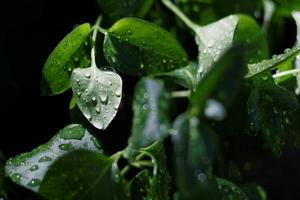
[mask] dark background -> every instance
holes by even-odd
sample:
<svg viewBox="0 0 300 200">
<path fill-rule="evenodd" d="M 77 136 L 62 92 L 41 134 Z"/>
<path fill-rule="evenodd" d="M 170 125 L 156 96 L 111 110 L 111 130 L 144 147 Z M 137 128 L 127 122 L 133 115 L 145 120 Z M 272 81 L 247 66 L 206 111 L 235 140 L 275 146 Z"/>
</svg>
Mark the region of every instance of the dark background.
<svg viewBox="0 0 300 200">
<path fill-rule="evenodd" d="M 71 92 L 52 97 L 41 97 L 40 92 L 40 83 L 42 67 L 48 56 L 59 41 L 77 24 L 85 22 L 94 22 L 99 13 L 95 1 L 63 0 L 28 0 L 24 1 L 2 1 L 0 8 L 1 17 L 0 46 L 0 111 L 1 115 L 0 140 L 0 148 L 7 159 L 19 153 L 31 150 L 41 144 L 46 142 L 59 130 L 71 122 L 68 107 Z M 248 181 L 255 181 L 263 186 L 266 190 L 270 200 L 293 200 L 300 199 L 300 151 L 290 147 L 286 147 L 281 158 L 277 158 L 267 151 L 258 152 L 257 157 L 258 161 L 251 172 L 246 173 L 244 178 Z M 130 132 L 130 119 L 132 114 L 130 106 L 130 99 L 125 96 L 119 112 L 116 118 L 105 133 L 96 132 L 100 138 L 106 151 L 110 154 L 125 147 L 127 138 Z M 232 147 L 232 157 L 238 159 L 242 168 L 242 160 L 246 160 L 249 151 L 253 151 L 252 139 L 241 137 L 243 138 L 235 138 L 237 145 Z M 124 84 L 124 89 L 132 91 L 134 81 L 127 77 Z"/>
</svg>

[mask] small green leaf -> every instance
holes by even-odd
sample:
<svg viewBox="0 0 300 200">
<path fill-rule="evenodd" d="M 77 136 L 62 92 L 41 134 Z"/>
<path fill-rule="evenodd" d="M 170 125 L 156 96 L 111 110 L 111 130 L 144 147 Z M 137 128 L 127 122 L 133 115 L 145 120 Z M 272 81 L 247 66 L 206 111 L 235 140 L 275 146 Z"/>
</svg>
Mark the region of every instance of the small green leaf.
<svg viewBox="0 0 300 200">
<path fill-rule="evenodd" d="M 170 97 L 168 92 L 165 88 L 163 82 L 155 79 L 149 78 L 142 78 L 136 86 L 134 94 L 133 109 L 134 113 L 132 129 L 132 133 L 128 141 L 128 145 L 127 149 L 129 154 L 140 149 L 149 145 L 168 136 L 170 125 L 168 114 Z"/>
<path fill-rule="evenodd" d="M 295 47 L 291 49 L 286 49 L 284 53 L 279 55 L 275 55 L 270 59 L 261 61 L 261 62 L 253 64 L 249 64 L 248 67 L 248 72 L 246 76 L 246 78 L 251 78 L 262 73 L 266 71 L 270 71 L 272 70 L 281 68 L 285 66 L 290 66 L 287 68 L 293 68 L 293 62 L 298 54 L 300 53 L 300 49 L 299 47 Z"/>
<path fill-rule="evenodd" d="M 101 146 L 94 137 L 85 129 L 80 125 L 73 124 L 67 126 L 61 130 L 47 143 L 42 145 L 30 152 L 21 154 L 13 158 L 9 159 L 6 163 L 5 167 L 6 175 L 10 177 L 14 182 L 31 190 L 36 191 L 38 190 L 40 184 L 43 179 L 46 172 L 51 164 L 61 156 L 67 153 L 76 149 L 87 149 L 96 153 L 101 154 L 102 150 Z"/>
<path fill-rule="evenodd" d="M 221 200 L 250 200 L 247 196 L 243 191 L 242 189 L 241 189 L 237 186 L 231 182 L 227 180 L 219 178 L 217 178 L 218 186 L 220 193 L 221 191 L 222 196 Z"/>
<path fill-rule="evenodd" d="M 254 183 L 247 183 L 249 184 L 242 185 L 241 188 L 246 195 L 247 195 L 248 199 L 249 200 L 267 200 L 267 195 L 263 188 L 260 186 Z"/>
<path fill-rule="evenodd" d="M 44 178 L 39 190 L 39 193 L 47 199 L 52 200 L 72 200 L 76 199 L 87 200 L 95 200 L 99 199 L 108 200 L 115 200 L 113 190 L 113 183 L 111 177 L 111 166 L 113 161 L 103 155 L 84 150 L 77 150 L 61 157 L 51 165 Z"/>
<path fill-rule="evenodd" d="M 206 104 L 213 103 L 212 106 L 217 105 L 220 109 L 222 104 L 229 105 L 236 94 L 243 79 L 245 73 L 246 67 L 244 56 L 245 48 L 240 46 L 236 47 L 233 47 L 218 60 L 203 79 L 199 83 L 194 93 L 192 93 L 191 100 L 191 108 L 190 112 L 194 115 L 201 115 L 205 112 Z M 213 101 L 207 102 L 210 98 Z"/>
<path fill-rule="evenodd" d="M 71 82 L 73 92 L 75 96 L 76 101 L 79 108 L 83 114 L 96 128 L 101 129 L 106 129 L 115 116 L 118 110 L 121 101 L 122 89 L 122 80 L 120 76 L 113 71 L 108 70 L 104 68 L 99 70 L 95 65 L 90 67 L 83 69 L 78 68 L 72 71 Z"/>
<path fill-rule="evenodd" d="M 50 95 L 54 95 L 59 94 L 65 91 L 70 88 L 70 80 L 69 82 L 70 75 L 73 69 L 82 65 L 86 65 L 83 63 L 86 58 L 82 55 L 75 55 L 77 54 L 81 54 L 84 43 L 89 35 L 91 30 L 90 25 L 91 24 L 85 23 L 78 26 L 63 39 L 56 47 L 49 56 L 44 66 L 43 72 L 42 87 L 44 93 Z M 80 52 L 77 51 L 81 48 Z"/>
<path fill-rule="evenodd" d="M 172 134 L 172 142 L 173 140 L 175 158 L 174 158 L 176 170 L 176 181 L 179 192 L 180 199 L 197 199 L 202 198 L 206 200 L 213 199 L 217 200 L 219 196 L 217 189 L 217 185 L 214 179 L 209 177 L 210 171 L 212 168 L 212 163 L 216 155 L 217 143 L 216 135 L 195 117 L 190 119 L 187 114 L 181 114 L 175 121 L 173 125 L 174 134 Z"/>
<path fill-rule="evenodd" d="M 171 71 L 186 66 L 188 63 L 188 58 L 186 53 L 177 40 L 168 32 L 159 26 L 143 20 L 132 18 L 124 18 L 115 23 L 107 32 L 104 43 L 104 53 L 107 60 L 110 64 L 112 66 L 121 72 L 130 75 L 143 75 L 158 74 Z"/>
<path fill-rule="evenodd" d="M 193 89 L 197 84 L 197 73 L 198 67 L 197 63 L 193 62 L 190 62 L 186 67 L 175 70 L 170 72 L 164 73 L 161 75 L 164 76 L 171 77 L 177 83 L 182 86 L 186 88 Z"/>
<path fill-rule="evenodd" d="M 142 18 L 146 15 L 153 3 L 153 0 L 97 0 L 97 2 L 102 12 L 111 19 L 115 20 L 119 19 L 123 17 L 135 17 Z"/>
</svg>

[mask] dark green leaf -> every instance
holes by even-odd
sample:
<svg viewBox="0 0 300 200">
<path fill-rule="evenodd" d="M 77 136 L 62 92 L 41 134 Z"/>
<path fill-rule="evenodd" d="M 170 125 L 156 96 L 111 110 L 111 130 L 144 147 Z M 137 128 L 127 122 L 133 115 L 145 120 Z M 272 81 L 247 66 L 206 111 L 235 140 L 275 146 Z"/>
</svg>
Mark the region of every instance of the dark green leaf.
<svg viewBox="0 0 300 200">
<path fill-rule="evenodd" d="M 163 76 L 167 76 L 172 78 L 177 83 L 182 86 L 186 88 L 193 89 L 197 84 L 197 73 L 198 67 L 197 63 L 193 62 L 190 62 L 186 67 L 182 68 L 166 73 L 162 74 Z"/>
<path fill-rule="evenodd" d="M 92 65 L 91 67 L 83 69 L 78 68 L 72 71 L 71 82 L 73 92 L 75 95 L 76 102 L 79 108 L 83 114 L 96 128 L 101 129 L 106 129 L 115 116 L 118 110 L 121 101 L 122 89 L 122 80 L 120 76 L 114 72 L 105 69 L 99 70 L 96 65 Z"/>
<path fill-rule="evenodd" d="M 237 186 L 231 182 L 227 180 L 219 178 L 217 178 L 218 186 L 219 189 L 222 195 L 222 196 L 221 200 L 250 200 L 243 191 L 242 189 L 241 189 Z"/>
<path fill-rule="evenodd" d="M 85 42 L 90 33 L 91 29 L 89 24 L 85 23 L 77 27 L 64 38 L 56 47 L 50 55 L 47 60 L 44 66 L 43 73 L 43 77 L 42 84 L 43 93 L 50 95 L 54 95 L 59 94 L 65 91 L 70 88 L 70 80 L 69 82 L 71 72 L 74 68 L 87 65 L 83 62 L 88 62 L 86 57 L 82 54 L 84 42 Z"/>
<path fill-rule="evenodd" d="M 244 57 L 245 47 L 233 47 L 219 59 L 206 75 L 200 82 L 197 87 L 195 92 L 191 95 L 191 113 L 194 115 L 202 115 L 206 108 L 206 104 L 208 105 L 207 110 L 208 117 L 214 117 L 209 114 L 215 112 L 209 112 L 212 105 L 212 108 L 217 107 L 220 115 L 215 117 L 218 120 L 223 120 L 221 114 L 224 113 L 222 108 L 222 104 L 229 105 L 234 97 L 238 91 L 240 85 L 244 76 L 246 69 L 246 65 Z M 213 100 L 208 102 L 209 99 Z"/>
<path fill-rule="evenodd" d="M 250 184 L 246 184 L 241 187 L 241 188 L 246 195 L 247 195 L 248 199 L 249 200 L 267 200 L 267 195 L 263 188 L 262 187 L 258 185 L 253 183 L 248 183 Z"/>
<path fill-rule="evenodd" d="M 124 18 L 115 23 L 107 32 L 104 43 L 104 54 L 109 63 L 119 71 L 126 74 L 133 75 L 142 75 L 157 74 L 167 72 L 186 66 L 188 63 L 188 58 L 186 53 L 178 42 L 169 32 L 158 26 L 149 22 L 133 18 Z"/>
<path fill-rule="evenodd" d="M 59 158 L 48 170 L 40 187 L 39 192 L 41 195 L 50 200 L 72 200 L 76 199 L 89 200 L 96 200 L 100 199 L 107 200 L 115 200 L 115 195 L 113 192 L 113 184 L 111 176 L 111 166 L 113 161 L 103 155 L 83 150 L 78 150 L 65 155 Z"/>
<path fill-rule="evenodd" d="M 142 18 L 146 15 L 153 3 L 153 0 L 97 0 L 97 2 L 102 12 L 111 19 L 115 20 L 119 19 L 123 17 L 135 17 Z"/>
<path fill-rule="evenodd" d="M 183 114 L 176 119 L 173 126 L 174 134 L 172 134 L 172 139 L 174 147 L 176 174 L 176 181 L 179 192 L 180 199 L 209 199 L 211 200 L 218 199 L 219 195 L 217 191 L 217 185 L 214 179 L 209 177 L 212 167 L 212 163 L 215 157 L 217 145 L 216 135 L 195 117 L 190 119 L 187 114 Z"/>
<path fill-rule="evenodd" d="M 8 160 L 5 165 L 6 175 L 8 176 L 16 183 L 34 191 L 37 191 L 42 180 L 46 172 L 51 164 L 57 159 L 61 156 L 73 150 L 78 149 L 87 149 L 102 155 L 102 150 L 101 145 L 97 142 L 96 138 L 80 125 L 73 124 L 67 126 L 61 130 L 47 143 L 42 145 L 30 152 L 21 154 L 15 157 Z"/>
<path fill-rule="evenodd" d="M 142 78 L 136 86 L 134 95 L 133 108 L 134 113 L 132 129 L 132 133 L 128 141 L 128 145 L 127 149 L 129 154 L 140 149 L 149 145 L 168 136 L 170 125 L 168 114 L 170 101 L 169 93 L 165 88 L 163 82 L 156 79 L 148 78 Z"/>
</svg>

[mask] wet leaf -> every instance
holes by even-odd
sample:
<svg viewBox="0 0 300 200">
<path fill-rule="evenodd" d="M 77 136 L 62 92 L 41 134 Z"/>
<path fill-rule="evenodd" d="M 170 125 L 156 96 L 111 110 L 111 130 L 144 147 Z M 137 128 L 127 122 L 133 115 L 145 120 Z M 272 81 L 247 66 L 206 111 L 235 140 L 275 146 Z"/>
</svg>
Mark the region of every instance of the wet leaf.
<svg viewBox="0 0 300 200">
<path fill-rule="evenodd" d="M 84 150 L 77 150 L 63 156 L 51 165 L 44 178 L 39 190 L 39 193 L 46 198 L 50 200 L 71 200 L 75 199 L 90 200 L 95 200 L 99 199 L 108 200 L 116 200 L 113 192 L 113 183 L 111 177 L 111 166 L 113 161 L 103 155 Z"/>
<path fill-rule="evenodd" d="M 77 67 L 82 67 L 87 65 L 83 62 L 89 62 L 89 60 L 85 57 L 84 52 L 84 44 L 91 31 L 90 24 L 86 23 L 78 26 L 63 39 L 56 47 L 49 56 L 44 66 L 42 76 L 42 90 L 43 94 L 52 95 L 60 94 L 70 88 L 70 75 L 73 69 Z"/>
<path fill-rule="evenodd" d="M 101 129 L 106 129 L 115 116 L 118 110 L 121 101 L 122 89 L 122 80 L 120 76 L 113 71 L 102 69 L 98 69 L 95 65 L 84 69 L 77 68 L 72 72 L 71 81 L 72 89 L 75 96 L 76 103 L 83 114 L 96 128 Z"/>
<path fill-rule="evenodd" d="M 141 148 L 149 146 L 151 144 L 168 136 L 170 125 L 168 114 L 169 108 L 170 99 L 169 94 L 164 85 L 162 81 L 156 79 L 150 78 L 143 78 L 137 83 L 134 94 L 133 109 L 134 112 L 132 128 L 132 133 L 128 141 L 127 153 L 129 154 L 133 153 Z"/>
<path fill-rule="evenodd" d="M 6 163 L 5 167 L 6 175 L 10 177 L 12 181 L 33 191 L 37 191 L 50 165 L 56 160 L 60 157 L 71 151 L 78 149 L 86 149 L 97 153 L 98 154 L 102 154 L 102 149 L 96 138 L 80 125 L 73 124 L 67 126 L 59 131 L 48 143 L 42 145 L 30 152 L 21 154 L 13 158 L 9 159 Z"/>
<path fill-rule="evenodd" d="M 134 18 L 124 18 L 115 23 L 107 32 L 104 43 L 104 53 L 107 60 L 116 70 L 126 74 L 136 76 L 156 74 L 167 72 L 186 66 L 188 63 L 188 58 L 186 53 L 177 40 L 168 32 L 162 28 L 156 25 L 146 21 Z"/>
<path fill-rule="evenodd" d="M 219 199 L 219 195 L 217 191 L 217 185 L 215 179 L 210 176 L 210 171 L 212 167 L 213 160 L 215 159 L 217 147 L 217 139 L 215 133 L 211 130 L 203 123 L 199 121 L 196 117 L 189 118 L 187 114 L 181 114 L 175 121 L 173 125 L 174 134 L 172 134 L 172 140 L 174 147 L 174 165 L 176 169 L 176 181 L 179 192 L 180 199 L 197 199 L 202 198 L 206 200 Z"/>
<path fill-rule="evenodd" d="M 112 20 L 114 21 L 119 19 L 123 17 L 134 17 L 143 18 L 147 13 L 151 7 L 153 3 L 153 0 L 97 0 L 97 2 L 102 12 Z"/>
<path fill-rule="evenodd" d="M 205 112 L 206 106 L 213 102 L 212 106 L 220 108 L 222 104 L 228 106 L 237 93 L 240 85 L 243 79 L 246 69 L 246 65 L 244 57 L 245 49 L 246 48 L 238 46 L 239 47 L 233 47 L 218 60 L 203 79 L 199 83 L 194 93 L 192 93 L 191 99 L 191 103 L 190 112 L 194 115 L 202 115 L 206 113 Z M 208 102 L 209 99 L 213 101 Z M 207 114 L 212 113 L 210 112 L 205 114 Z"/>
</svg>

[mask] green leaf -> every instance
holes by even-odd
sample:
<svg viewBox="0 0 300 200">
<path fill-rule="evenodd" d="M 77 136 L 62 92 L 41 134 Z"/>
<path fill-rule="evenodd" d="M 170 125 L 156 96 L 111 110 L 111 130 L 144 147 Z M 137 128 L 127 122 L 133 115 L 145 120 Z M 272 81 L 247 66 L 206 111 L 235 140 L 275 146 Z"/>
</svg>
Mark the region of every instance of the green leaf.
<svg viewBox="0 0 300 200">
<path fill-rule="evenodd" d="M 67 126 L 61 130 L 47 143 L 42 145 L 30 152 L 21 154 L 13 158 L 9 159 L 6 163 L 5 167 L 6 175 L 10 177 L 14 182 L 31 190 L 36 191 L 39 189 L 39 186 L 44 177 L 45 174 L 51 164 L 60 157 L 73 150 L 78 149 L 87 149 L 94 152 L 98 154 L 102 154 L 102 150 L 101 145 L 97 142 L 96 138 L 80 125 L 73 124 Z"/>
<path fill-rule="evenodd" d="M 153 3 L 153 0 L 97 0 L 97 2 L 102 12 L 111 19 L 115 20 L 119 19 L 123 17 L 134 17 L 143 18 L 147 13 L 151 7 Z"/>
<path fill-rule="evenodd" d="M 59 94 L 65 91 L 70 88 L 70 75 L 73 69 L 82 65 L 86 66 L 86 57 L 82 53 L 84 46 L 84 44 L 91 31 L 90 24 L 86 23 L 78 26 L 63 39 L 56 47 L 49 56 L 44 66 L 43 73 L 42 85 L 43 93 L 50 95 L 54 95 Z"/>
<path fill-rule="evenodd" d="M 154 165 L 151 174 L 148 170 L 144 170 L 134 178 L 131 186 L 132 190 L 131 189 L 133 199 L 140 197 L 135 195 L 137 194 L 132 192 L 136 191 L 136 187 L 141 189 L 140 195 L 144 198 L 138 198 L 141 199 L 149 199 L 166 200 L 170 199 L 169 194 L 171 187 L 171 181 L 169 173 L 167 167 L 165 151 L 162 142 L 156 142 L 150 146 L 141 150 L 141 153 L 147 155 L 151 158 L 151 162 L 155 164 Z"/>
<path fill-rule="evenodd" d="M 267 144 L 272 150 L 275 154 L 280 155 L 281 149 L 285 143 L 286 132 L 286 128 L 289 122 L 287 113 L 294 111 L 298 108 L 298 102 L 294 94 L 272 83 L 266 83 L 255 89 L 251 94 L 248 101 L 248 112 L 250 116 L 250 121 L 252 128 L 255 132 L 261 131 L 262 135 L 265 140 Z"/>
<path fill-rule="evenodd" d="M 107 200 L 115 200 L 113 190 L 113 183 L 111 177 L 111 166 L 113 161 L 103 155 L 83 150 L 77 150 L 61 157 L 49 168 L 41 185 L 39 191 L 41 195 L 50 200 L 75 200 L 73 199 L 92 200 L 100 199 Z"/>
<path fill-rule="evenodd" d="M 110 71 L 104 68 L 99 70 L 96 65 L 92 65 L 91 67 L 83 69 L 78 68 L 72 71 L 71 82 L 73 92 L 75 96 L 76 101 L 79 108 L 83 114 L 96 128 L 101 129 L 106 129 L 115 116 L 118 110 L 119 105 L 121 101 L 122 89 L 122 80 L 120 76 L 113 71 Z"/>
<path fill-rule="evenodd" d="M 219 195 L 217 191 L 217 185 L 214 179 L 209 177 L 213 161 L 216 155 L 217 143 L 216 135 L 195 117 L 190 118 L 185 114 L 181 114 L 175 121 L 173 125 L 174 134 L 172 134 L 172 140 L 174 147 L 175 162 L 174 164 L 176 168 L 176 181 L 179 192 L 180 199 L 214 199 L 218 199 Z"/>
<path fill-rule="evenodd" d="M 222 104 L 228 106 L 231 102 L 233 98 L 237 93 L 244 76 L 246 68 L 246 65 L 244 57 L 245 48 L 240 46 L 237 47 L 233 47 L 218 60 L 203 79 L 199 83 L 194 93 L 192 93 L 191 100 L 191 108 L 190 112 L 194 115 L 202 115 L 205 111 L 207 103 L 208 105 L 207 110 L 212 106 L 220 108 L 220 114 L 222 114 Z M 208 102 L 209 98 L 213 101 Z M 209 110 L 206 114 L 210 114 Z M 222 116 L 220 116 L 220 120 L 222 120 Z M 216 119 L 219 120 L 218 116 Z M 211 106 L 208 104 L 211 103 Z"/>
<path fill-rule="evenodd" d="M 107 32 L 104 43 L 104 53 L 107 60 L 110 64 L 112 66 L 121 72 L 130 75 L 143 75 L 158 74 L 171 71 L 186 66 L 188 63 L 188 58 L 186 53 L 179 43 L 169 32 L 158 26 L 149 22 L 133 18 L 124 18 L 115 23 Z"/>
<path fill-rule="evenodd" d="M 132 133 L 128 141 L 127 154 L 131 154 L 138 150 L 166 137 L 169 133 L 170 124 L 168 115 L 169 109 L 170 98 L 169 94 L 164 85 L 162 81 L 156 79 L 150 78 L 143 78 L 137 83 L 134 94 L 133 109 L 134 112 L 132 128 Z"/>
<path fill-rule="evenodd" d="M 184 87 L 189 89 L 193 89 L 197 84 L 197 73 L 198 67 L 197 63 L 193 62 L 190 62 L 186 67 L 182 68 L 169 72 L 162 74 L 162 76 L 164 76 L 171 77 L 175 82 Z"/>
<path fill-rule="evenodd" d="M 219 189 L 222 195 L 222 196 L 221 200 L 250 200 L 243 191 L 242 189 L 241 189 L 237 186 L 231 182 L 227 180 L 219 178 L 217 178 L 218 186 Z"/>
<path fill-rule="evenodd" d="M 264 72 L 269 71 L 276 69 L 283 68 L 292 68 L 293 64 L 293 62 L 298 54 L 300 53 L 300 49 L 299 47 L 295 47 L 291 49 L 286 49 L 284 53 L 279 55 L 275 55 L 270 59 L 261 61 L 261 62 L 253 64 L 249 64 L 248 67 L 248 72 L 246 76 L 246 78 L 251 78 Z"/>
<path fill-rule="evenodd" d="M 242 185 L 241 188 L 246 195 L 247 195 L 248 199 L 249 200 L 267 200 L 267 195 L 263 188 L 260 186 L 254 183 L 247 183 L 249 184 Z"/>
</svg>

